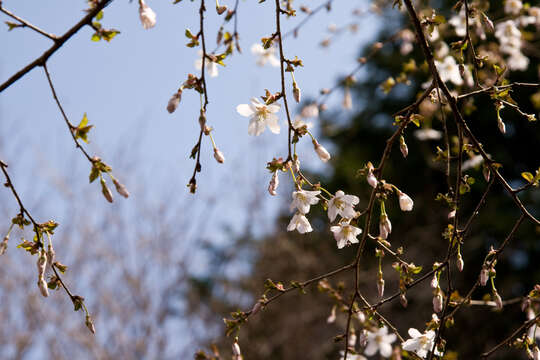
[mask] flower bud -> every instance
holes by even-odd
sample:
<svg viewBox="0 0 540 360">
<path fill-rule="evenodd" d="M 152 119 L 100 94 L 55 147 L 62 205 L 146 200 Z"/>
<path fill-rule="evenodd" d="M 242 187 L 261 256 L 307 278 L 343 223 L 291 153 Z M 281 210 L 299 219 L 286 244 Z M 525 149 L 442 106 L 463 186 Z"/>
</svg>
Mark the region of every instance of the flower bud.
<svg viewBox="0 0 540 360">
<path fill-rule="evenodd" d="M 434 274 L 430 284 L 431 288 L 435 289 L 438 288 L 439 288 L 439 282 L 437 276 L 437 275 L 435 272 Z"/>
<path fill-rule="evenodd" d="M 433 308 L 435 313 L 439 313 L 442 311 L 443 307 L 443 298 L 440 291 L 438 291 L 436 295 L 433 298 Z"/>
<path fill-rule="evenodd" d="M 43 276 L 40 276 L 37 283 L 41 293 L 43 297 L 48 297 L 49 295 L 47 284 Z"/>
<path fill-rule="evenodd" d="M 380 235 L 379 235 L 382 239 L 386 240 L 388 236 L 391 232 L 392 230 L 391 223 L 387 215 L 382 215 L 380 219 L 379 227 L 380 233 Z"/>
<path fill-rule="evenodd" d="M 169 101 L 167 105 L 167 110 L 169 113 L 173 113 L 177 108 L 181 100 L 181 98 L 182 90 L 180 89 L 174 94 L 173 94 Z"/>
<path fill-rule="evenodd" d="M 203 132 L 206 126 L 206 117 L 205 112 L 201 110 L 199 118 L 199 123 L 202 131 L 203 129 Z"/>
<path fill-rule="evenodd" d="M 275 171 L 272 176 L 270 183 L 269 182 L 268 192 L 273 196 L 277 195 L 277 193 L 276 191 L 279 185 L 278 173 Z"/>
<path fill-rule="evenodd" d="M 112 179 L 112 180 L 117 192 L 122 196 L 126 198 L 128 198 L 130 194 L 129 193 L 126 187 L 122 184 L 115 178 Z"/>
<path fill-rule="evenodd" d="M 460 272 L 462 272 L 464 267 L 464 262 L 462 257 L 460 253 L 458 253 L 456 264 L 457 268 Z"/>
<path fill-rule="evenodd" d="M 384 295 L 384 288 L 385 282 L 383 278 L 382 277 L 378 280 L 377 284 L 378 292 L 379 297 L 382 298 Z"/>
<path fill-rule="evenodd" d="M 195 194 L 196 192 L 197 186 L 196 181 L 197 180 L 193 179 L 189 182 L 188 186 L 190 190 L 190 193 Z"/>
<path fill-rule="evenodd" d="M 47 257 L 44 249 L 41 249 L 39 253 L 38 259 L 37 261 L 38 277 L 42 278 L 45 272 L 47 261 Z"/>
<path fill-rule="evenodd" d="M 47 258 L 47 262 L 52 265 L 54 263 L 55 259 L 55 252 L 51 244 L 49 244 L 46 256 Z"/>
<path fill-rule="evenodd" d="M 331 158 L 331 157 L 328 151 L 321 145 L 315 140 L 311 141 L 313 142 L 314 148 L 321 161 L 326 162 Z"/>
<path fill-rule="evenodd" d="M 499 131 L 503 134 L 507 133 L 506 132 L 506 128 L 504 123 L 500 117 L 498 120 L 498 125 Z"/>
<path fill-rule="evenodd" d="M 113 197 L 112 193 L 109 188 L 108 188 L 104 179 L 103 178 L 101 179 L 102 193 L 108 202 L 112 203 L 113 201 Z"/>
<path fill-rule="evenodd" d="M 342 105 L 344 109 L 348 110 L 352 109 L 352 98 L 350 90 L 351 89 L 347 86 L 346 85 L 344 92 L 344 96 L 343 100 Z"/>
<path fill-rule="evenodd" d="M 403 136 L 400 136 L 400 150 L 404 158 L 406 158 L 408 155 L 408 149 L 407 145 Z"/>
<path fill-rule="evenodd" d="M 493 294 L 494 302 L 495 300 L 496 307 L 498 310 L 502 310 L 503 306 L 503 304 L 502 299 L 496 290 L 494 290 Z"/>
<path fill-rule="evenodd" d="M 481 286 L 485 286 L 486 285 L 489 278 L 489 272 L 487 268 L 485 267 L 484 266 L 481 270 L 480 275 L 480 282 Z"/>
<path fill-rule="evenodd" d="M 405 295 L 405 294 L 402 293 L 399 298 L 401 305 L 405 308 L 407 307 L 408 303 L 408 301 Z"/>
<path fill-rule="evenodd" d="M 0 244 L 0 255 L 2 255 L 6 252 L 8 245 L 9 236 L 7 235 L 6 235 L 3 240 Z"/>
<path fill-rule="evenodd" d="M 224 163 L 225 159 L 223 154 L 218 148 L 214 148 L 214 157 L 218 163 Z"/>
<path fill-rule="evenodd" d="M 238 343 L 238 339 L 235 339 L 235 341 L 232 346 L 233 355 L 236 356 L 241 356 L 241 352 L 240 347 Z"/>
<path fill-rule="evenodd" d="M 144 29 L 149 29 L 155 26 L 156 22 L 156 15 L 154 11 L 148 6 L 145 4 L 144 0 L 139 0 L 139 6 L 140 4 L 139 11 L 140 19 Z"/>
<path fill-rule="evenodd" d="M 296 82 L 293 82 L 293 95 L 297 103 L 299 103 L 301 100 L 301 92 L 299 87 L 298 87 Z"/>
<path fill-rule="evenodd" d="M 296 159 L 293 164 L 293 168 L 294 172 L 299 173 L 300 171 L 300 163 L 299 159 Z"/>
<path fill-rule="evenodd" d="M 85 324 L 87 327 L 92 333 L 93 334 L 95 334 L 95 328 L 92 320 L 90 316 L 88 314 L 86 315 Z"/>
<path fill-rule="evenodd" d="M 327 319 L 327 323 L 334 323 L 336 319 L 336 306 L 334 305 L 331 310 L 331 312 Z"/>
<path fill-rule="evenodd" d="M 371 187 L 376 188 L 378 183 L 378 181 L 374 175 L 373 173 L 373 169 L 371 167 L 368 171 L 367 179 L 366 177 L 368 183 Z"/>
<path fill-rule="evenodd" d="M 413 205 L 414 203 L 412 199 L 409 196 L 402 192 L 398 190 L 399 202 L 400 207 L 402 211 L 410 211 L 413 209 Z"/>
</svg>

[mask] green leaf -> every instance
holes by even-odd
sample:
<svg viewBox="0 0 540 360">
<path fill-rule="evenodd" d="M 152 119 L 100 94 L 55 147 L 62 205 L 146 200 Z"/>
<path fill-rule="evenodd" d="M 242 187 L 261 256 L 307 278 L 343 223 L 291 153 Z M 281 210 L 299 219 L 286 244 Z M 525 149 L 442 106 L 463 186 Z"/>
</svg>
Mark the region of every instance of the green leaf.
<svg viewBox="0 0 540 360">
<path fill-rule="evenodd" d="M 99 21 L 102 20 L 104 14 L 103 10 L 101 11 L 96 15 L 95 19 Z"/>
<path fill-rule="evenodd" d="M 90 183 L 91 183 L 97 179 L 97 178 L 100 174 L 100 170 L 94 165 L 93 164 L 90 175 L 89 176 Z"/>
<path fill-rule="evenodd" d="M 9 21 L 5 21 L 5 23 L 8 27 L 8 31 L 10 31 L 14 29 L 19 27 L 23 27 L 25 25 L 14 23 Z"/>
<path fill-rule="evenodd" d="M 93 34 L 91 38 L 92 41 L 97 42 L 101 40 L 101 37 L 97 32 Z"/>
</svg>

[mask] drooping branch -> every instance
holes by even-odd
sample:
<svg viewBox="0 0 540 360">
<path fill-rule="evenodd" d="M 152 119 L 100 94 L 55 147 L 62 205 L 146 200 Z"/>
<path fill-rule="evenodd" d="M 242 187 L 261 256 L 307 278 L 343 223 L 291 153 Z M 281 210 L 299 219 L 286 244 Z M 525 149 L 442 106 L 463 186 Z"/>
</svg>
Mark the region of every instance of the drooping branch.
<svg viewBox="0 0 540 360">
<path fill-rule="evenodd" d="M 43 66 L 50 57 L 58 50 L 74 35 L 83 27 L 86 25 L 90 25 L 94 17 L 114 0 L 102 0 L 97 3 L 95 7 L 91 8 L 86 16 L 85 16 L 76 24 L 60 37 L 57 37 L 53 46 L 46 51 L 39 57 L 10 77 L 10 78 L 0 85 L 0 93 L 23 77 L 37 66 Z"/>
</svg>

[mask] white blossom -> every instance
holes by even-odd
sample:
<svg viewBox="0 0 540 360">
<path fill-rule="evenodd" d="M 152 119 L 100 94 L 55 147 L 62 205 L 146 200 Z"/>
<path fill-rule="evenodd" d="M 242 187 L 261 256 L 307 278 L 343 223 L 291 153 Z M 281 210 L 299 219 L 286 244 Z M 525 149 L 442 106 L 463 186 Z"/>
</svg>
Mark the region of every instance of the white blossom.
<svg viewBox="0 0 540 360">
<path fill-rule="evenodd" d="M 433 277 L 430 284 L 431 288 L 435 289 L 439 287 L 439 283 L 437 275 L 437 273 L 434 273 Z"/>
<path fill-rule="evenodd" d="M 435 331 L 430 330 L 422 334 L 418 330 L 414 328 L 409 328 L 408 333 L 411 338 L 402 343 L 402 348 L 407 351 L 411 351 L 416 353 L 420 357 L 425 358 L 430 350 L 433 348 L 434 342 L 436 335 Z M 438 356 L 443 355 L 435 348 L 434 354 Z"/>
<path fill-rule="evenodd" d="M 356 212 L 353 207 L 359 203 L 359 198 L 354 195 L 346 195 L 342 190 L 338 190 L 335 195 L 328 203 L 328 216 L 330 221 L 334 221 L 338 214 L 343 218 L 348 219 L 355 218 Z"/>
<path fill-rule="evenodd" d="M 312 103 L 303 107 L 301 111 L 301 117 L 305 118 L 316 117 L 319 115 L 319 111 L 318 107 L 316 103 Z"/>
<path fill-rule="evenodd" d="M 47 297 L 49 296 L 48 287 L 46 282 L 43 276 L 40 276 L 38 280 L 38 286 L 42 295 L 42 296 Z"/>
<path fill-rule="evenodd" d="M 334 323 L 336 319 L 336 306 L 334 305 L 331 310 L 331 313 L 327 319 L 327 323 Z"/>
<path fill-rule="evenodd" d="M 506 0 L 505 2 L 504 11 L 509 14 L 516 15 L 518 15 L 523 7 L 521 0 Z"/>
<path fill-rule="evenodd" d="M 349 244 L 357 243 L 360 241 L 356 238 L 363 231 L 359 228 L 355 227 L 351 225 L 346 222 L 343 222 L 336 226 L 333 226 L 329 229 L 333 232 L 335 240 L 336 240 L 338 249 L 342 248 Z"/>
<path fill-rule="evenodd" d="M 460 37 L 464 37 L 466 34 L 467 29 L 466 26 L 466 22 L 465 11 L 464 6 L 457 16 L 456 15 L 452 16 L 448 21 L 448 23 L 454 27 L 456 35 Z"/>
<path fill-rule="evenodd" d="M 293 191 L 292 196 L 293 200 L 290 206 L 290 210 L 298 209 L 299 212 L 304 215 L 308 213 L 311 205 L 316 205 L 319 201 L 318 195 L 322 192 L 318 190 L 316 191 L 298 190 L 300 191 Z"/>
<path fill-rule="evenodd" d="M 381 328 L 377 329 L 376 333 L 368 331 L 367 338 L 368 343 L 364 353 L 368 356 L 372 356 L 379 352 L 382 357 L 387 358 L 391 356 L 392 352 L 392 343 L 396 341 L 397 337 L 395 334 L 388 334 L 388 329 L 385 325 Z"/>
<path fill-rule="evenodd" d="M 149 29 L 155 26 L 156 22 L 156 15 L 154 11 L 143 1 L 145 0 L 139 0 L 139 11 L 140 19 L 144 29 Z"/>
<path fill-rule="evenodd" d="M 305 125 L 308 130 L 313 127 L 313 123 L 304 121 L 303 117 L 299 115 L 297 115 L 294 119 L 292 124 L 294 129 L 299 129 Z"/>
<path fill-rule="evenodd" d="M 210 77 L 217 77 L 219 73 L 217 63 L 210 61 L 207 57 L 205 60 L 205 69 Z M 198 53 L 198 58 L 196 59 L 194 63 L 194 67 L 198 70 L 202 70 L 202 61 L 203 51 L 199 50 Z"/>
<path fill-rule="evenodd" d="M 509 69 L 512 70 L 516 70 L 523 71 L 527 69 L 530 61 L 529 58 L 524 55 L 520 52 L 513 52 L 507 60 L 507 64 Z"/>
<path fill-rule="evenodd" d="M 417 139 L 421 141 L 432 140 L 437 140 L 441 139 L 442 135 L 443 134 L 439 131 L 429 128 L 425 128 L 423 129 L 415 130 L 414 135 Z"/>
<path fill-rule="evenodd" d="M 250 117 L 250 120 L 248 128 L 248 134 L 251 135 L 257 136 L 264 132 L 266 125 L 270 130 L 270 131 L 276 134 L 280 134 L 280 127 L 278 123 L 278 118 L 275 114 L 280 110 L 280 104 L 273 104 L 267 105 L 261 102 L 256 98 L 251 98 L 251 104 L 241 104 L 236 107 L 237 111 L 241 116 Z"/>
<path fill-rule="evenodd" d="M 413 208 L 414 203 L 412 199 L 406 194 L 398 190 L 399 202 L 400 207 L 402 211 L 411 211 Z"/>
<path fill-rule="evenodd" d="M 462 170 L 464 171 L 472 168 L 476 168 L 481 165 L 484 161 L 483 157 L 480 155 L 476 155 L 467 160 L 462 163 Z"/>
<path fill-rule="evenodd" d="M 377 283 L 377 287 L 379 298 L 383 298 L 384 294 L 385 282 L 383 278 L 382 277 L 378 279 Z"/>
<path fill-rule="evenodd" d="M 442 62 L 436 61 L 435 60 L 435 64 L 439 72 L 442 81 L 445 82 L 450 81 L 455 85 L 459 86 L 463 84 L 463 80 L 460 74 L 459 67 L 455 60 L 452 56 L 446 56 Z"/>
<path fill-rule="evenodd" d="M 313 230 L 308 220 L 304 215 L 300 213 L 296 213 L 291 220 L 288 226 L 287 227 L 287 231 L 291 231 L 296 230 L 301 234 L 308 233 L 306 232 L 310 232 Z"/>
<path fill-rule="evenodd" d="M 267 63 L 274 67 L 280 66 L 280 62 L 276 55 L 276 47 L 271 47 L 265 50 L 260 43 L 256 43 L 252 45 L 251 50 L 252 54 L 258 57 L 257 61 L 257 65 L 263 66 Z"/>
<path fill-rule="evenodd" d="M 371 165 L 368 169 L 368 174 L 366 178 L 366 179 L 368 183 L 371 187 L 376 188 L 378 183 L 378 181 L 374 174 L 373 173 L 373 168 Z"/>
</svg>

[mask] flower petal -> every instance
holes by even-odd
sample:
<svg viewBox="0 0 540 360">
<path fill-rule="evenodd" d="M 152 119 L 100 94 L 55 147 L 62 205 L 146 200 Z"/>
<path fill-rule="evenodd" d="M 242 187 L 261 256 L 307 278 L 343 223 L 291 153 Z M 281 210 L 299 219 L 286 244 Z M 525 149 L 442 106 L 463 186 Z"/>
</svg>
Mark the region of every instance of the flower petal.
<svg viewBox="0 0 540 360">
<path fill-rule="evenodd" d="M 248 117 L 254 114 L 254 112 L 249 104 L 241 104 L 237 106 L 236 109 L 239 114 L 243 116 Z"/>
</svg>

